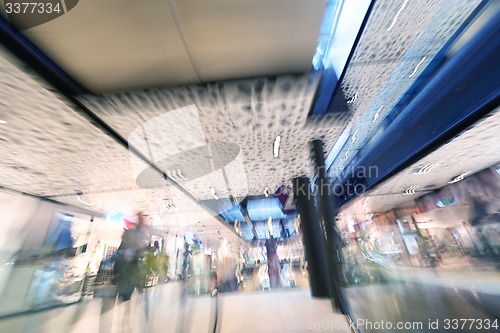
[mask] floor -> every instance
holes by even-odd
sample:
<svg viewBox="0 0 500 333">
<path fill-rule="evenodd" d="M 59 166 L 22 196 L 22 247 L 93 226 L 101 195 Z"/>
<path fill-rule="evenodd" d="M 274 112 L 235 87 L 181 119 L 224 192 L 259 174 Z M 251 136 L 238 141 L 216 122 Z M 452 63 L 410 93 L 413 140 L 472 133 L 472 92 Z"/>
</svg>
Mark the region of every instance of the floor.
<svg viewBox="0 0 500 333">
<path fill-rule="evenodd" d="M 201 296 L 187 296 L 181 283 L 174 282 L 148 289 L 146 294 L 134 294 L 130 302 L 122 302 L 111 297 L 88 298 L 76 304 L 41 312 L 7 318 L 0 321 L 0 332 L 19 333 L 90 333 L 94 332 L 107 333 L 171 332 L 175 333 L 188 332 L 214 332 L 216 310 L 218 315 L 217 332 L 221 333 L 246 332 L 266 333 L 277 332 L 289 333 L 294 332 L 350 332 L 348 324 L 344 316 L 333 312 L 330 301 L 311 298 L 307 289 L 291 289 L 249 293 L 233 293 L 221 294 L 217 297 Z"/>
<path fill-rule="evenodd" d="M 238 295 L 239 294 L 227 295 L 219 298 L 219 308 L 221 312 L 219 318 L 221 322 L 220 332 L 235 332 L 248 333 L 253 332 L 266 333 L 319 332 L 351 332 L 345 316 L 333 312 L 330 300 L 312 299 L 307 289 L 298 290 L 288 289 L 287 290 Z"/>
</svg>

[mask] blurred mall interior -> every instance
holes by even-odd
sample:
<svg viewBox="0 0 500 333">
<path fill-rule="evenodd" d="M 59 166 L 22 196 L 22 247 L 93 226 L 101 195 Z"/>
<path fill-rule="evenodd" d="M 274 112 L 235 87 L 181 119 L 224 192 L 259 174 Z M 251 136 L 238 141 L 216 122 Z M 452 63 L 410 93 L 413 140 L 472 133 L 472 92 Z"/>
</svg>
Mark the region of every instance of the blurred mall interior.
<svg viewBox="0 0 500 333">
<path fill-rule="evenodd" d="M 500 0 L 47 0 L 32 2 L 0 0 L 0 333 L 241 332 L 500 332 Z"/>
</svg>

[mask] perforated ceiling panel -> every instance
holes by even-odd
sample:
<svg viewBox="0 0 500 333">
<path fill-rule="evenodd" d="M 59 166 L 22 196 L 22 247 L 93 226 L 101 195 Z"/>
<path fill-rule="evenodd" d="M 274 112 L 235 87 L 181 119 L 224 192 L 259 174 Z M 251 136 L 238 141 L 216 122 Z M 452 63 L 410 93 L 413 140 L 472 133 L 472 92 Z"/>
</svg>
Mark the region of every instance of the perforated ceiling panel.
<svg viewBox="0 0 500 333">
<path fill-rule="evenodd" d="M 193 179 L 180 179 L 179 183 L 199 199 L 212 199 L 211 186 L 222 196 L 262 195 L 267 186 L 274 192 L 283 182 L 288 183 L 295 176 L 312 174 L 309 143 L 314 138 L 324 138 L 325 149 L 329 150 L 346 124 L 348 116 L 324 118 L 312 124 L 308 123 L 307 115 L 317 83 L 308 76 L 284 76 L 273 79 L 266 78 L 210 84 L 203 86 L 194 86 L 136 91 L 104 95 L 103 97 L 83 96 L 79 98 L 86 106 L 114 128 L 124 137 L 129 138 L 132 133 L 140 133 L 130 143 L 139 142 L 138 147 L 146 156 L 151 156 L 154 161 L 160 163 L 165 160 L 178 159 L 180 167 L 170 167 L 183 174 L 212 175 Z M 222 156 L 236 156 L 226 161 L 226 171 L 214 167 L 200 162 L 201 159 L 213 160 L 216 153 Z M 203 150 L 193 148 L 201 146 L 200 140 L 209 143 L 220 143 L 220 152 L 213 146 L 210 158 L 201 155 Z M 279 135 L 281 139 L 279 158 L 273 156 L 273 143 Z M 186 128 L 176 137 L 168 136 L 173 127 Z M 154 127 L 147 126 L 151 122 L 156 122 Z M 183 159 L 194 163 L 182 163 Z M 144 126 L 144 131 L 137 131 Z"/>
</svg>

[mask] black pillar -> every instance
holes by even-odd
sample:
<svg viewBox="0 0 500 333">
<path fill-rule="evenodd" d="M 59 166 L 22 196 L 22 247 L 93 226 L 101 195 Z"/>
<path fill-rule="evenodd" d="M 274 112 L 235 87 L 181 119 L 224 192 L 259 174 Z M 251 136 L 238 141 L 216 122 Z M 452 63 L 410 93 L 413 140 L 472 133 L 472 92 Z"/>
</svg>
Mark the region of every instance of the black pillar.
<svg viewBox="0 0 500 333">
<path fill-rule="evenodd" d="M 318 213 L 320 224 L 324 229 L 326 253 L 326 258 L 328 266 L 328 270 L 329 286 L 334 307 L 338 310 L 341 310 L 340 299 L 341 295 L 339 283 L 340 259 L 341 243 L 341 239 L 335 227 L 336 213 L 336 199 L 329 177 L 327 177 L 326 170 L 323 143 L 321 140 L 314 140 L 311 144 L 312 151 L 316 169 L 317 177 L 316 189 L 315 193 L 319 208 Z"/>
<path fill-rule="evenodd" d="M 311 192 L 310 182 L 307 177 L 299 177 L 293 179 L 294 196 L 296 200 L 297 206 L 301 221 L 301 232 L 305 255 L 308 265 L 308 269 L 311 293 L 313 297 L 330 297 L 327 264 L 325 257 L 325 248 L 324 237 L 320 228 Z"/>
</svg>

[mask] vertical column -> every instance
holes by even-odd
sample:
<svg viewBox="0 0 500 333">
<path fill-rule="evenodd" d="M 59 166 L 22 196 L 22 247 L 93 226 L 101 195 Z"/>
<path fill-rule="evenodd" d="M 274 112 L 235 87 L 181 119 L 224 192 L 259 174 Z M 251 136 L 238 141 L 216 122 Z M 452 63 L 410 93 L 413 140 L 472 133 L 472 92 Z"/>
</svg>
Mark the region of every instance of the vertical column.
<svg viewBox="0 0 500 333">
<path fill-rule="evenodd" d="M 249 216 L 248 215 L 247 209 L 246 208 L 242 210 L 243 216 L 247 225 L 251 228 L 253 235 L 253 242 L 256 242 L 258 239 L 258 235 L 256 231 L 255 227 L 252 222 Z"/>
<path fill-rule="evenodd" d="M 341 294 L 338 280 L 340 267 L 340 253 L 341 239 L 335 227 L 336 212 L 335 197 L 331 190 L 330 182 L 326 174 L 325 158 L 323 148 L 323 142 L 320 140 L 314 140 L 311 144 L 312 151 L 317 173 L 316 194 L 316 198 L 319 208 L 318 212 L 320 224 L 324 227 L 324 236 L 326 239 L 325 244 L 326 252 L 325 257 L 327 262 L 329 286 L 334 307 L 338 310 L 341 310 L 340 300 Z"/>
<path fill-rule="evenodd" d="M 310 188 L 310 180 L 306 177 L 293 178 L 293 189 L 301 219 L 302 239 L 306 258 L 308 262 L 308 270 L 312 297 L 329 297 L 330 294 L 328 276 L 327 263 L 325 257 L 325 249 L 324 238 L 318 222 L 315 207 L 312 198 Z"/>
</svg>

